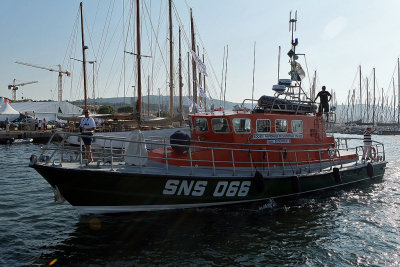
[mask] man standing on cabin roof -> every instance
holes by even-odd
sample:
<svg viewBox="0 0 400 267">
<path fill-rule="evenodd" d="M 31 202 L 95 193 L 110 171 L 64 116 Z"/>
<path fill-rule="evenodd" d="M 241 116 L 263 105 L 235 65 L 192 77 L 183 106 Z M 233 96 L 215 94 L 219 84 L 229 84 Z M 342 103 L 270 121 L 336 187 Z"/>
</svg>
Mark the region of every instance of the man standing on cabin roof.
<svg viewBox="0 0 400 267">
<path fill-rule="evenodd" d="M 319 113 L 323 112 L 326 113 L 326 118 L 328 121 L 329 106 L 329 102 L 331 99 L 331 94 L 327 91 L 325 86 L 322 86 L 322 91 L 319 92 L 316 97 L 314 101 L 315 102 L 319 96 L 320 100 L 320 103 L 318 111 Z M 329 96 L 329 100 L 328 98 Z"/>
<path fill-rule="evenodd" d="M 92 136 L 94 131 L 95 131 L 96 126 L 93 118 L 89 117 L 89 112 L 90 111 L 86 110 L 84 111 L 85 117 L 81 119 L 80 128 L 83 136 L 84 135 Z M 86 157 L 89 163 L 93 161 L 91 150 L 92 137 L 82 137 L 82 141 L 84 142 L 85 148 Z"/>
</svg>

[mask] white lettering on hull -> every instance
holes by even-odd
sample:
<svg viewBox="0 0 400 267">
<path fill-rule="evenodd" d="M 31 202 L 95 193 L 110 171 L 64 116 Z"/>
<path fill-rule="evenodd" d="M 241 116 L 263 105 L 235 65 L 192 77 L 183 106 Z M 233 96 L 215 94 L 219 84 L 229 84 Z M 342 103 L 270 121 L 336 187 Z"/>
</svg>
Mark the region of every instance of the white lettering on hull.
<svg viewBox="0 0 400 267">
<path fill-rule="evenodd" d="M 185 180 L 169 179 L 166 183 L 162 193 L 164 195 L 174 195 L 181 196 L 179 195 L 190 196 L 197 196 L 199 197 L 203 195 L 208 184 L 208 181 L 201 180 L 197 181 L 193 180 Z M 239 197 L 243 197 L 247 196 L 251 186 L 251 181 L 218 181 L 218 182 L 214 189 L 213 196 L 216 197 L 233 197 L 237 196 Z"/>
</svg>

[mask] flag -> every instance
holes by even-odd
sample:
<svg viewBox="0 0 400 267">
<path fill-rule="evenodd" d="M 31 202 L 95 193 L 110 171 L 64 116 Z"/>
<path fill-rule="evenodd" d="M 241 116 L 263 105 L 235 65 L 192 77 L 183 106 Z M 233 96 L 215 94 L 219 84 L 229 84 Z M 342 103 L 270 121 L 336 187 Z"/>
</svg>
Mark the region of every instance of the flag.
<svg viewBox="0 0 400 267">
<path fill-rule="evenodd" d="M 305 77 L 305 73 L 301 66 L 298 62 L 294 61 L 293 61 L 292 65 L 292 69 L 289 73 L 292 81 L 300 81 Z"/>
<path fill-rule="evenodd" d="M 298 62 L 295 62 L 296 66 L 296 72 L 300 79 L 301 80 L 305 78 L 305 73 L 301 66 Z"/>
<path fill-rule="evenodd" d="M 199 90 L 200 95 L 202 98 L 206 98 L 207 97 L 206 94 L 199 84 L 200 83 L 197 83 L 197 87 Z"/>
<path fill-rule="evenodd" d="M 198 106 L 196 103 L 194 103 L 198 112 L 204 112 L 205 111 L 203 107 Z"/>
<path fill-rule="evenodd" d="M 208 76 L 206 69 L 206 66 L 202 61 L 196 54 L 194 51 L 191 51 L 192 55 L 193 58 L 196 63 L 196 65 L 200 71 L 204 76 Z"/>
</svg>

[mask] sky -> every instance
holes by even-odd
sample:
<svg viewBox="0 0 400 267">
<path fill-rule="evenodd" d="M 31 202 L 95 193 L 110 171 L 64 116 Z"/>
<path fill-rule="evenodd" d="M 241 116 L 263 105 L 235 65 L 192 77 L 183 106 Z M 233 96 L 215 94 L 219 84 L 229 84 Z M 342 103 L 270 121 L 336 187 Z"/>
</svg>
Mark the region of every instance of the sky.
<svg viewBox="0 0 400 267">
<path fill-rule="evenodd" d="M 318 87 L 325 85 L 336 93 L 339 103 L 346 102 L 348 91 L 359 87 L 357 78 L 359 65 L 361 65 L 363 78 L 372 79 L 372 68 L 376 69 L 377 88 L 383 88 L 387 98 L 392 97 L 392 79 L 400 52 L 400 42 L 398 13 L 400 0 L 364 0 L 336 1 L 332 0 L 280 1 L 254 0 L 175 0 L 174 5 L 179 17 L 174 16 L 174 74 L 177 73 L 178 26 L 181 21 L 185 37 L 189 35 L 189 8 L 192 8 L 197 31 L 197 39 L 201 54 L 205 53 L 207 70 L 206 86 L 213 98 L 219 98 L 224 48 L 228 44 L 229 53 L 227 67 L 226 100 L 238 102 L 251 97 L 253 84 L 254 44 L 255 49 L 254 96 L 273 95 L 272 86 L 277 82 L 278 46 L 282 47 L 280 78 L 287 78 L 289 69 L 287 53 L 290 49 L 289 12 L 297 10 L 298 16 L 297 30 L 294 35 L 300 40 L 297 52 L 306 54 L 306 62 L 303 57 L 299 61 L 308 75 L 302 82 L 307 91 L 313 75 L 317 71 Z M 35 100 L 57 100 L 57 73 L 13 63 L 19 61 L 53 68 L 61 63 L 63 69 L 72 73 L 71 77 L 63 77 L 63 100 L 83 99 L 82 64 L 69 58 L 82 59 L 79 17 L 79 1 L 73 0 L 3 0 L 0 12 L 0 34 L 2 38 L 0 45 L 0 96 L 11 98 L 11 91 L 6 87 L 16 79 L 17 83 L 39 81 L 19 88 L 17 98 L 29 98 Z M 85 39 L 88 46 L 87 60 L 96 60 L 94 97 L 130 97 L 134 95 L 136 70 L 134 57 L 122 51 L 135 51 L 134 41 L 135 31 L 134 16 L 130 16 L 130 7 L 135 4 L 128 0 L 112 0 L 108 1 L 84 0 L 83 4 L 85 25 Z M 151 94 L 167 94 L 168 51 L 167 40 L 167 0 L 146 0 L 142 5 L 142 53 L 152 58 L 142 58 L 144 95 L 149 89 Z M 188 96 L 187 81 L 187 54 L 189 42 L 183 37 L 184 94 Z M 93 97 L 93 65 L 87 64 L 88 96 Z"/>
</svg>

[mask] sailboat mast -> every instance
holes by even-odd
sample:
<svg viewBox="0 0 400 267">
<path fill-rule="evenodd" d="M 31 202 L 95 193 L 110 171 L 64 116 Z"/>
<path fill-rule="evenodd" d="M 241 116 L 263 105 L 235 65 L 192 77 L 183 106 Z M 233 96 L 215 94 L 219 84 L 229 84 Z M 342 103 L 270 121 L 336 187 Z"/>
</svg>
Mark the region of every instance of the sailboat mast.
<svg viewBox="0 0 400 267">
<path fill-rule="evenodd" d="M 362 119 L 362 114 L 363 116 L 362 107 L 362 81 L 361 68 L 361 64 L 359 67 L 359 78 L 360 88 L 359 86 L 360 92 L 360 96 L 359 105 L 360 103 L 359 107 L 360 111 L 359 110 L 360 116 L 361 121 Z"/>
<path fill-rule="evenodd" d="M 206 96 L 206 77 L 207 76 L 203 75 L 203 89 Z M 206 106 L 207 102 L 207 97 L 205 97 L 204 100 L 204 111 L 207 112 L 207 104 Z M 203 56 L 202 54 L 203 65 L 205 62 L 204 51 L 204 47 L 203 50 Z"/>
<path fill-rule="evenodd" d="M 220 107 L 222 107 L 222 103 L 223 91 L 223 85 L 224 75 L 225 59 L 225 45 L 224 47 L 223 59 L 222 64 L 223 62 L 222 66 L 221 81 L 221 85 L 220 100 Z"/>
<path fill-rule="evenodd" d="M 367 109 L 367 123 L 369 123 L 369 91 L 368 76 L 366 79 L 366 90 L 367 96 L 366 101 L 367 99 L 366 103 Z"/>
<path fill-rule="evenodd" d="M 156 116 L 161 117 L 160 112 L 160 88 L 158 88 L 158 115 Z"/>
<path fill-rule="evenodd" d="M 172 0 L 169 0 L 169 38 L 170 58 L 170 71 L 169 69 L 170 75 L 170 80 L 169 84 L 170 90 L 170 113 L 169 111 L 171 118 L 173 115 L 173 86 L 174 88 L 173 81 L 173 75 L 174 71 L 173 64 L 173 33 L 172 26 L 173 28 L 172 21 Z"/>
<path fill-rule="evenodd" d="M 351 117 L 351 121 L 354 122 L 354 114 L 355 108 L 354 103 L 355 105 L 355 91 L 357 90 L 353 89 L 352 98 L 351 96 L 352 106 Z"/>
<path fill-rule="evenodd" d="M 394 111 L 393 116 L 393 120 L 395 123 L 396 119 L 396 98 L 395 85 L 394 76 L 393 78 L 393 113 Z"/>
<path fill-rule="evenodd" d="M 397 61 L 398 73 L 398 127 L 400 124 L 400 62 L 399 57 Z"/>
<path fill-rule="evenodd" d="M 375 88 L 376 84 L 375 77 L 375 68 L 373 68 L 373 78 L 374 82 L 373 87 L 373 116 L 372 121 L 373 119 L 373 127 L 375 124 Z"/>
<path fill-rule="evenodd" d="M 351 93 L 350 89 L 348 92 L 347 103 L 347 113 L 346 111 L 347 115 L 346 113 L 347 117 L 347 122 L 349 122 L 349 113 L 350 99 L 350 91 Z"/>
<path fill-rule="evenodd" d="M 179 67 L 179 111 L 182 115 L 183 111 L 182 94 L 182 84 L 183 86 L 182 79 L 182 66 L 181 49 L 181 29 L 179 26 L 179 58 L 178 62 L 179 66 L 178 69 Z"/>
<path fill-rule="evenodd" d="M 196 68 L 196 64 L 194 59 L 192 55 L 192 65 L 193 89 L 193 101 L 194 105 L 193 109 L 195 114 L 197 111 L 197 106 L 196 108 L 197 102 L 197 77 L 196 72 L 197 74 Z M 192 9 L 190 9 L 191 28 L 191 33 L 192 49 L 192 53 L 196 53 L 195 34 L 194 29 L 194 25 L 192 13 Z"/>
<path fill-rule="evenodd" d="M 191 95 L 191 90 L 190 75 L 190 54 L 191 53 L 187 52 L 188 60 L 188 73 L 187 71 L 188 75 L 188 92 L 189 98 L 192 102 Z"/>
<path fill-rule="evenodd" d="M 150 75 L 148 75 L 148 92 L 147 107 L 147 115 L 150 116 Z"/>
<path fill-rule="evenodd" d="M 82 45 L 82 53 L 83 61 L 82 59 L 83 69 L 84 87 L 84 100 L 85 110 L 87 110 L 88 109 L 87 104 L 87 86 L 86 67 L 86 58 L 85 51 L 87 48 L 85 45 L 84 39 L 84 35 L 83 16 L 83 4 L 81 1 L 80 6 L 81 23 L 81 27 Z"/>
<path fill-rule="evenodd" d="M 141 50 L 140 29 L 140 0 L 136 0 L 137 8 L 136 13 L 137 19 L 136 17 L 137 45 L 137 87 L 138 93 L 137 106 L 136 108 L 138 113 L 138 117 L 139 123 L 141 122 L 142 106 L 142 102 L 141 81 Z"/>
<path fill-rule="evenodd" d="M 317 73 L 315 69 L 313 83 L 312 85 L 311 98 L 313 100 L 315 99 L 316 83 L 317 74 L 315 73 Z"/>
<path fill-rule="evenodd" d="M 202 77 L 200 69 L 199 70 L 198 77 L 198 81 L 199 87 L 203 89 L 202 86 L 203 88 L 202 81 Z M 200 92 L 199 99 L 199 106 L 203 108 L 203 98 L 201 93 Z M 197 54 L 199 60 L 200 58 L 199 50 L 200 51 L 198 44 L 197 46 Z"/>
</svg>

